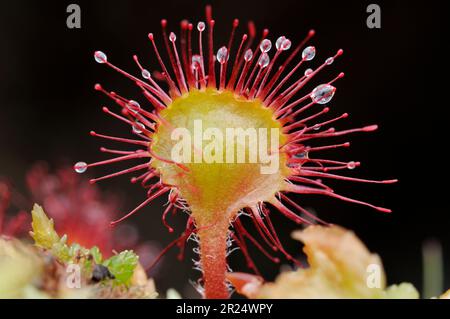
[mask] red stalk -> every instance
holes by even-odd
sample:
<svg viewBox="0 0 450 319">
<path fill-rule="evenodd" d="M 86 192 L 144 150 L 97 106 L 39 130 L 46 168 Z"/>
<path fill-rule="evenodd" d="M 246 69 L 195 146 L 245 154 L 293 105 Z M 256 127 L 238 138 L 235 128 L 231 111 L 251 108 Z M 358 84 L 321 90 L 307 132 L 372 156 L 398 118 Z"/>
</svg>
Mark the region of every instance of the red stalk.
<svg viewBox="0 0 450 319">
<path fill-rule="evenodd" d="M 198 234 L 200 238 L 200 259 L 203 271 L 204 289 L 204 298 L 211 299 L 229 299 L 229 292 L 226 283 L 227 264 L 226 257 L 227 241 L 229 221 L 225 218 L 207 227 L 199 227 Z"/>
</svg>

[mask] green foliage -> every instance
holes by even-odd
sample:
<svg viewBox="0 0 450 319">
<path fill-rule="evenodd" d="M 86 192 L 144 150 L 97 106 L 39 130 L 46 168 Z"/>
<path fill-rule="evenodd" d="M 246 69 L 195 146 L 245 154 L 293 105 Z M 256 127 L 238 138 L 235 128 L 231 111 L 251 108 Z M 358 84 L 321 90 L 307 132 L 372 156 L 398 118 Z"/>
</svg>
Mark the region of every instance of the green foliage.
<svg viewBox="0 0 450 319">
<path fill-rule="evenodd" d="M 92 255 L 93 259 L 96 264 L 100 264 L 102 261 L 102 255 L 98 247 L 96 246 L 95 246 L 90 249 L 90 254 Z"/>
<path fill-rule="evenodd" d="M 418 292 L 412 284 L 408 283 L 400 283 L 402 284 L 388 286 L 385 292 L 384 298 L 389 299 L 417 299 L 419 298 L 419 294 Z"/>
<path fill-rule="evenodd" d="M 32 230 L 30 234 L 34 240 L 36 245 L 41 248 L 47 250 L 62 263 L 76 263 L 80 264 L 89 276 L 94 264 L 101 264 L 107 267 L 114 276 L 113 284 L 118 285 L 128 285 L 131 279 L 138 262 L 138 256 L 132 251 L 126 250 L 103 261 L 102 254 L 98 247 L 85 248 L 76 243 L 68 245 L 66 235 L 60 237 L 55 230 L 53 220 L 48 218 L 41 206 L 35 204 L 32 211 Z"/>
<path fill-rule="evenodd" d="M 118 284 L 128 284 L 134 272 L 134 270 L 138 263 L 138 257 L 133 251 L 125 250 L 118 254 L 113 256 L 107 260 L 103 262 L 103 265 L 107 267 L 114 276 L 115 280 Z"/>
<path fill-rule="evenodd" d="M 30 234 L 33 238 L 37 246 L 46 249 L 52 249 L 54 244 L 60 243 L 60 239 L 54 228 L 54 224 L 53 220 L 48 218 L 40 205 L 35 204 L 32 211 L 32 225 L 33 231 L 30 232 Z"/>
</svg>

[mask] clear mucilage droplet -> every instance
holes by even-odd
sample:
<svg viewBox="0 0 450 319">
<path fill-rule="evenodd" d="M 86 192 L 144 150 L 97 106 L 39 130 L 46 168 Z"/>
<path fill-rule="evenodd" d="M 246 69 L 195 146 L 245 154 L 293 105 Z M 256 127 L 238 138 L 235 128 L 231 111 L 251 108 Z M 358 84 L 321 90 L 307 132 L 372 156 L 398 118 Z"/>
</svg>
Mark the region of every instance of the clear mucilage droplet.
<svg viewBox="0 0 450 319">
<path fill-rule="evenodd" d="M 272 43 L 271 42 L 269 39 L 265 39 L 261 42 L 260 47 L 261 52 L 265 53 L 269 51 L 270 51 L 271 47 L 272 47 Z"/>
<path fill-rule="evenodd" d="M 202 57 L 199 55 L 193 55 L 192 58 L 191 67 L 193 71 L 195 71 L 199 69 L 202 63 Z"/>
<path fill-rule="evenodd" d="M 355 169 L 356 167 L 356 163 L 353 161 L 347 163 L 347 168 L 351 170 Z"/>
<path fill-rule="evenodd" d="M 265 53 L 262 53 L 258 61 L 258 65 L 262 68 L 263 68 L 267 67 L 270 61 L 269 55 L 268 54 L 264 52 Z"/>
<path fill-rule="evenodd" d="M 145 79 L 150 79 L 151 75 L 149 71 L 147 69 L 143 69 L 141 73 L 142 77 Z"/>
<path fill-rule="evenodd" d="M 94 54 L 95 61 L 98 63 L 105 63 L 107 62 L 107 58 L 106 54 L 101 51 L 96 51 Z"/>
<path fill-rule="evenodd" d="M 176 37 L 177 38 L 174 32 L 171 32 L 169 36 L 169 40 L 172 42 L 176 41 Z"/>
<path fill-rule="evenodd" d="M 280 49 L 282 43 L 286 38 L 284 36 L 280 36 L 277 40 L 275 44 L 277 50 L 281 50 Z"/>
<path fill-rule="evenodd" d="M 139 122 L 140 121 L 135 121 L 132 127 L 132 131 L 137 134 L 141 134 L 143 131 L 144 128 L 145 130 L 145 125 Z"/>
<path fill-rule="evenodd" d="M 311 75 L 313 72 L 314 71 L 310 68 L 309 68 L 305 70 L 304 75 L 307 77 L 311 76 Z"/>
<path fill-rule="evenodd" d="M 77 162 L 74 166 L 74 168 L 75 172 L 80 173 L 80 174 L 86 172 L 88 166 L 86 162 L 79 161 L 81 162 Z"/>
<path fill-rule="evenodd" d="M 304 59 L 308 61 L 312 60 L 315 57 L 316 51 L 315 47 L 311 46 L 307 46 L 302 52 L 302 59 Z"/>
<path fill-rule="evenodd" d="M 198 22 L 197 27 L 198 31 L 202 32 L 203 31 L 205 30 L 205 23 L 203 21 L 199 21 L 201 22 Z"/>
<path fill-rule="evenodd" d="M 244 59 L 247 63 L 248 62 L 252 59 L 253 55 L 253 53 L 251 49 L 247 49 L 247 50 L 244 55 Z"/>
<path fill-rule="evenodd" d="M 277 50 L 281 50 L 284 51 L 290 49 L 291 45 L 291 41 L 285 37 L 284 36 L 280 36 L 277 40 L 275 44 Z"/>
<path fill-rule="evenodd" d="M 192 63 L 200 64 L 202 61 L 202 59 L 200 55 L 193 55 L 192 58 Z"/>
<path fill-rule="evenodd" d="M 333 57 L 329 57 L 329 59 L 328 57 L 326 61 L 325 61 L 327 65 L 331 65 L 334 61 L 334 58 Z"/>
<path fill-rule="evenodd" d="M 281 49 L 285 51 L 290 49 L 292 43 L 291 42 L 289 39 L 285 39 L 282 44 L 281 47 Z"/>
<path fill-rule="evenodd" d="M 336 88 L 328 84 L 323 84 L 318 86 L 312 91 L 312 92 L 310 96 L 313 101 L 318 104 L 325 104 L 327 103 L 333 98 Z"/>
<path fill-rule="evenodd" d="M 220 64 L 224 64 L 228 59 L 228 51 L 226 47 L 224 46 L 222 46 L 217 52 L 216 56 L 217 60 Z"/>
<path fill-rule="evenodd" d="M 127 104 L 127 109 L 131 112 L 135 114 L 139 112 L 141 107 L 139 103 L 133 100 L 130 100 Z"/>
<path fill-rule="evenodd" d="M 307 159 L 309 154 L 308 155 L 308 151 L 303 151 L 303 152 L 295 154 L 294 157 L 300 159 Z"/>
</svg>

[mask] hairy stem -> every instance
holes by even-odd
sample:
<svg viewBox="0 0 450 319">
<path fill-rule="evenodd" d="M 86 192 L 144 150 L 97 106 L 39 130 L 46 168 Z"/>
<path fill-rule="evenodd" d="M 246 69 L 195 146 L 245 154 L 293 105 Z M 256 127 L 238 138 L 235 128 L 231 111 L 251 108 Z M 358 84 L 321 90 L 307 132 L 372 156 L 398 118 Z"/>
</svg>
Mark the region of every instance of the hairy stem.
<svg viewBox="0 0 450 319">
<path fill-rule="evenodd" d="M 204 289 L 204 297 L 210 299 L 225 299 L 229 298 L 229 293 L 226 284 L 226 280 L 225 278 L 227 270 L 226 252 L 227 246 L 228 227 L 229 225 L 228 219 L 224 218 L 213 224 L 203 228 L 200 226 L 199 234 L 200 242 L 200 259 L 203 271 Z"/>
</svg>

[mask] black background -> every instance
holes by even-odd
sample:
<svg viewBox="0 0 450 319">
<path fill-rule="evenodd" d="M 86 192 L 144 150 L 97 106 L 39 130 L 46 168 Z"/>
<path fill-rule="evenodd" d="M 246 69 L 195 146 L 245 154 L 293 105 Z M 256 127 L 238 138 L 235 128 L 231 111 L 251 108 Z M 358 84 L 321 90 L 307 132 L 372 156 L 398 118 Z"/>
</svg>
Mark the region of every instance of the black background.
<svg viewBox="0 0 450 319">
<path fill-rule="evenodd" d="M 444 249 L 447 274 L 445 287 L 450 287 L 450 238 L 446 180 L 448 173 L 445 153 L 448 143 L 446 108 L 448 104 L 444 68 L 448 61 L 443 48 L 449 36 L 444 33 L 446 14 L 441 2 L 376 1 L 382 8 L 382 29 L 368 29 L 366 25 L 366 7 L 371 2 L 315 1 L 238 1 L 213 1 L 216 24 L 215 40 L 217 46 L 227 41 L 232 19 L 236 17 L 243 22 L 251 18 L 259 28 L 269 27 L 272 40 L 283 34 L 297 44 L 312 27 L 318 32 L 312 43 L 318 51 L 316 64 L 339 48 L 344 48 L 344 56 L 316 81 L 323 81 L 343 70 L 347 76 L 337 84 L 338 91 L 331 104 L 334 114 L 349 112 L 351 118 L 337 127 L 348 128 L 377 123 L 381 129 L 375 133 L 351 136 L 352 146 L 349 150 L 331 152 L 330 156 L 338 159 L 362 161 L 362 167 L 350 173 L 366 178 L 399 178 L 399 184 L 386 186 L 334 183 L 340 193 L 393 209 L 393 214 L 384 214 L 362 207 L 330 200 L 298 197 L 298 201 L 315 210 L 321 218 L 354 230 L 372 250 L 381 254 L 390 284 L 407 280 L 421 289 L 421 244 L 429 238 L 438 238 Z M 93 61 L 93 50 L 105 51 L 111 61 L 127 70 L 137 70 L 131 57 L 136 52 L 147 66 L 157 67 L 147 36 L 148 31 L 159 35 L 161 18 L 169 19 L 169 29 L 179 31 L 179 20 L 186 18 L 194 22 L 204 19 L 204 1 L 75 1 L 81 6 L 82 28 L 70 30 L 66 26 L 68 1 L 19 1 L 1 2 L 0 12 L 0 175 L 9 177 L 19 188 L 23 188 L 24 173 L 36 160 L 44 160 L 56 165 L 63 160 L 90 162 L 104 158 L 98 151 L 99 143 L 87 135 L 90 129 L 121 135 L 127 128 L 105 116 L 100 107 L 111 102 L 93 90 L 94 83 L 100 82 L 108 88 L 130 96 L 139 92 L 126 80 Z M 173 250 L 166 257 L 156 277 L 158 287 L 163 291 L 172 286 L 189 297 L 193 294 L 186 278 L 196 279 L 200 275 L 191 269 L 190 256 L 179 264 Z M 144 237 L 165 244 L 173 239 L 160 222 L 162 199 L 144 210 L 132 220 L 139 226 Z M 101 185 L 105 189 L 120 192 L 125 199 L 126 207 L 131 208 L 143 199 L 144 193 L 138 186 L 128 184 L 127 178 L 119 178 Z M 301 246 L 289 239 L 289 234 L 296 226 L 283 218 L 274 218 L 279 234 L 291 252 L 299 252 Z M 255 259 L 268 279 L 273 279 L 279 267 L 272 264 L 255 252 Z M 234 270 L 247 271 L 241 256 L 235 253 L 230 264 Z M 181 233 L 184 220 L 172 221 Z M 94 170 L 95 175 L 111 172 L 111 168 Z"/>
</svg>

